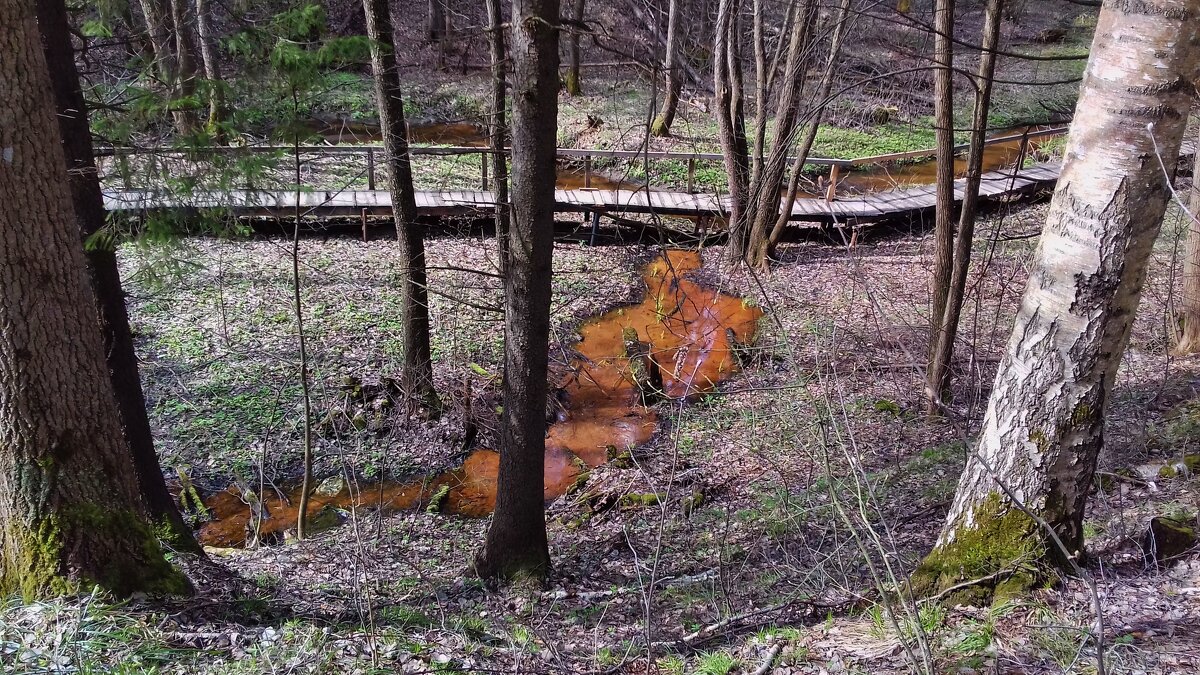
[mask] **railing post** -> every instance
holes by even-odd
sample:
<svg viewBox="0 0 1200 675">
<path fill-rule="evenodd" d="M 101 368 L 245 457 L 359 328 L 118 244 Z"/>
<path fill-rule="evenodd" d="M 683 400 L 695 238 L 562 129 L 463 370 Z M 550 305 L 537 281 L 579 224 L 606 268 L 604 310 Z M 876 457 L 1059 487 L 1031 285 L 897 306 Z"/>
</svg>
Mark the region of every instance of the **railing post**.
<svg viewBox="0 0 1200 675">
<path fill-rule="evenodd" d="M 485 192 L 489 190 L 488 179 L 488 163 L 489 155 L 486 151 L 480 153 L 481 163 L 481 190 Z"/>
<path fill-rule="evenodd" d="M 368 189 L 373 192 L 376 188 L 375 161 L 373 148 L 367 148 L 367 169 Z"/>
<path fill-rule="evenodd" d="M 590 189 L 591 185 L 591 155 L 584 155 L 584 189 Z"/>
<path fill-rule="evenodd" d="M 840 177 L 841 164 L 833 164 L 831 168 L 830 179 L 829 185 L 826 191 L 825 198 L 827 202 L 832 202 L 836 197 L 836 187 Z"/>
<path fill-rule="evenodd" d="M 690 195 L 695 193 L 695 156 L 689 157 L 687 167 L 687 190 Z"/>
</svg>

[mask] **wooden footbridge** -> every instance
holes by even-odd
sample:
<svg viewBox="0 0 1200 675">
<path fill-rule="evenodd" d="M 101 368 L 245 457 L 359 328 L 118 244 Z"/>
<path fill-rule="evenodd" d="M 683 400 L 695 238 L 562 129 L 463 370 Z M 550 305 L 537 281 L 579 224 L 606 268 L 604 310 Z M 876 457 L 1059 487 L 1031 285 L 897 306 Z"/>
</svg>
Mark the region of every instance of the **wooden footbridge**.
<svg viewBox="0 0 1200 675">
<path fill-rule="evenodd" d="M 580 149 L 559 149 L 559 157 L 583 160 L 583 187 L 555 190 L 556 211 L 601 215 L 653 214 L 701 219 L 727 216 L 731 200 L 726 196 L 694 192 L 695 163 L 721 161 L 720 154 L 648 152 Z M 239 217 L 260 218 L 290 217 L 299 211 L 305 217 L 363 217 L 391 214 L 390 192 L 376 188 L 375 154 L 383 151 L 380 146 L 317 146 L 300 148 L 303 152 L 321 155 L 360 155 L 364 158 L 367 189 L 331 189 L 277 190 L 243 189 L 195 192 L 188 195 L 128 187 L 103 191 L 108 210 L 127 213 L 171 209 L 221 209 Z M 847 160 L 810 158 L 807 164 L 831 166 L 829 180 L 823 197 L 796 198 L 790 217 L 792 221 L 827 223 L 870 221 L 911 216 L 934 207 L 936 192 L 932 185 L 839 196 L 838 188 L 851 171 L 865 166 L 930 157 L 932 149 Z M 1065 128 L 1035 131 L 989 139 L 989 145 L 1006 144 L 1017 149 L 1012 155 L 1014 168 L 993 170 L 983 174 L 980 191 L 982 200 L 1003 199 L 1052 187 L 1059 177 L 1060 165 L 1054 162 L 1022 166 L 1034 141 L 1066 132 Z M 687 161 L 688 191 L 663 191 L 651 189 L 601 189 L 592 187 L 591 162 L 595 157 Z M 495 194 L 487 188 L 488 148 L 413 147 L 413 155 L 481 155 L 481 190 L 420 191 L 415 194 L 419 213 L 432 216 L 484 216 L 495 208 Z M 116 149 L 99 152 L 98 156 L 118 157 L 141 154 L 183 152 L 163 149 Z M 255 146 L 254 151 L 292 152 L 296 148 Z M 965 180 L 955 182 L 956 199 L 961 199 Z M 244 151 L 248 148 L 210 148 L 215 152 Z M 1188 145 L 1180 155 L 1192 155 L 1195 145 Z"/>
</svg>

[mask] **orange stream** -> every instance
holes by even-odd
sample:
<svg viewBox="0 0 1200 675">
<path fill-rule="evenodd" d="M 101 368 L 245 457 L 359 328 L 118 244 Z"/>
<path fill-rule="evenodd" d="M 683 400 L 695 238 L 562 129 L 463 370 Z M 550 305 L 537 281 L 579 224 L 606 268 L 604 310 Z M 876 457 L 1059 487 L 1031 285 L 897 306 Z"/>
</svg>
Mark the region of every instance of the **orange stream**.
<svg viewBox="0 0 1200 675">
<path fill-rule="evenodd" d="M 685 400 L 711 390 L 739 369 L 731 348 L 751 341 L 762 310 L 737 298 L 706 287 L 684 277 L 702 265 L 698 251 L 669 251 L 646 266 L 642 275 L 647 290 L 641 303 L 612 310 L 581 325 L 578 355 L 557 387 L 564 406 L 546 436 L 544 494 L 547 502 L 564 494 L 588 469 L 608 462 L 613 453 L 627 450 L 648 442 L 658 426 L 655 411 L 644 406 L 626 354 L 626 340 L 634 330 L 639 341 L 648 344 L 648 355 L 641 365 L 660 369 L 665 396 Z M 461 467 L 421 481 L 365 484 L 352 495 L 346 489 L 334 496 L 312 495 L 308 513 L 315 515 L 328 506 L 340 508 L 378 508 L 388 512 L 425 506 L 443 485 L 449 488 L 441 511 L 471 517 L 483 517 L 494 509 L 499 454 L 491 449 L 478 449 L 469 454 Z M 205 500 L 214 518 L 200 529 L 201 543 L 212 546 L 243 546 L 251 513 L 233 486 Z M 264 502 L 270 517 L 264 521 L 260 532 L 265 537 L 294 528 L 300 489 L 291 489 L 285 500 L 273 491 Z"/>
</svg>

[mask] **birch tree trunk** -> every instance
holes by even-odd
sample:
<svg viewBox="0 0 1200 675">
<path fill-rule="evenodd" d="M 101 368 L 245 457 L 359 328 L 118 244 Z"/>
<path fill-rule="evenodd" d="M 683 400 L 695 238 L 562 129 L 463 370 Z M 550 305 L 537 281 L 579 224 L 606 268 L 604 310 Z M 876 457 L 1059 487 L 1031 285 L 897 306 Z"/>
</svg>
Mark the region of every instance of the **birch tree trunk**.
<svg viewBox="0 0 1200 675">
<path fill-rule="evenodd" d="M 941 315 L 930 315 L 933 340 L 926 375 L 926 392 L 932 396 L 927 400 L 929 414 L 938 415 L 942 411 L 950 384 L 951 364 L 970 263 L 976 213 L 978 205 L 987 135 L 987 125 L 1004 1 L 1000 0 L 989 0 L 986 7 L 979 65 L 975 81 L 976 91 L 966 177 L 958 219 L 958 223 L 951 264 L 951 273 Z M 940 279 L 943 271 L 939 269 L 935 277 Z M 953 156 L 949 163 L 953 167 Z"/>
<path fill-rule="evenodd" d="M 1182 290 L 1178 306 L 1175 311 L 1179 333 L 1173 352 L 1180 357 L 1200 352 L 1200 219 L 1200 158 L 1200 145 L 1194 159 L 1193 180 L 1188 207 L 1191 217 L 1185 248 L 1183 267 Z"/>
<path fill-rule="evenodd" d="M 430 411 L 439 411 L 440 403 L 434 387 L 430 341 L 430 326 L 423 225 L 418 219 L 401 89 L 394 45 L 393 28 L 388 0 L 363 0 L 368 36 L 371 43 L 371 55 L 376 97 L 385 149 L 388 178 L 398 242 L 401 250 L 399 261 L 402 287 L 403 357 L 401 382 L 406 395 Z"/>
<path fill-rule="evenodd" d="M 667 76 L 667 87 L 661 107 L 651 126 L 651 134 L 658 137 L 670 136 L 670 130 L 677 112 L 683 83 L 683 72 L 678 62 L 682 57 L 680 53 L 683 31 L 680 25 L 684 0 L 670 0 L 668 8 L 668 24 L 663 68 Z"/>
<path fill-rule="evenodd" d="M 1175 165 L 1200 64 L 1200 0 L 1147 0 L 1136 3 L 1107 2 L 1101 11 L 1058 184 L 1007 350 L 998 372 L 975 454 L 968 462 L 937 545 L 913 575 L 914 590 L 934 593 L 960 582 L 987 579 L 971 586 L 971 591 L 1005 595 L 1052 576 L 1054 568 L 1069 570 L 1070 559 L 1083 554 L 1083 515 L 1103 437 L 1105 408 L 1138 304 L 1152 247 L 1158 234 L 1169 195 L 1167 180 L 1154 156 L 1157 145 L 1167 166 Z M 1049 524 L 1067 549 L 1060 551 L 1041 527 L 1016 502 Z"/>
<path fill-rule="evenodd" d="M 189 582 L 165 561 L 143 506 L 109 377 L 93 299 L 89 291 L 55 112 L 55 102 L 32 3 L 21 0 L 0 0 L 0 105 L 0 505 L 0 595 L 21 594 L 28 598 L 100 586 L 123 596 L 138 591 L 185 592 Z"/>
<path fill-rule="evenodd" d="M 512 578 L 519 575 L 544 576 L 550 564 L 545 523 L 543 479 L 545 451 L 548 349 L 553 240 L 558 78 L 559 0 L 513 0 L 511 32 L 513 68 L 512 173 L 512 219 L 508 272 L 505 278 L 505 358 L 501 444 L 496 505 L 485 543 L 474 563 L 475 572 L 485 578 Z"/>
</svg>

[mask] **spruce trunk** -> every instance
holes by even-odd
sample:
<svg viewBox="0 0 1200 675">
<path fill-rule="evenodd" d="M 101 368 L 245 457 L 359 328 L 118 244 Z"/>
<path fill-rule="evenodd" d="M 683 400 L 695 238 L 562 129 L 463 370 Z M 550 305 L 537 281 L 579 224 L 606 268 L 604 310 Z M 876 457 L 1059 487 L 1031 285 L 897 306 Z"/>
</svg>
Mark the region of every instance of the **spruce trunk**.
<svg viewBox="0 0 1200 675">
<path fill-rule="evenodd" d="M 392 24 L 388 0 L 364 0 L 368 36 L 370 40 L 376 97 L 378 103 L 397 238 L 401 251 L 399 262 L 401 269 L 404 354 L 402 384 L 408 396 L 435 413 L 440 407 L 433 380 L 430 340 L 430 326 L 423 224 L 418 220 L 399 74 L 395 54 Z"/>
<path fill-rule="evenodd" d="M 175 548 L 196 553 L 202 552 L 165 484 L 152 436 L 115 251 L 106 247 L 91 247 L 85 251 L 91 286 L 95 299 L 108 368 L 126 441 L 129 447 L 143 499 L 154 521 L 160 525 Z M 66 6 L 63 0 L 37 0 L 38 24 L 53 89 L 61 138 L 67 166 L 74 213 L 80 236 L 85 241 L 104 226 L 106 217 L 95 165 L 87 111 L 74 59 Z"/>
<path fill-rule="evenodd" d="M 545 448 L 548 350 L 553 240 L 558 78 L 558 32 L 555 26 L 560 7 L 558 0 L 514 0 L 512 22 L 513 101 L 512 138 L 512 216 L 508 271 L 505 280 L 505 361 L 498 489 L 494 515 L 484 546 L 475 561 L 475 571 L 484 578 L 511 578 L 521 575 L 544 576 L 550 566 L 545 523 L 543 481 Z"/>
<path fill-rule="evenodd" d="M 16 592 L 28 597 L 75 592 L 96 584 L 122 596 L 138 591 L 183 592 L 189 587 L 185 578 L 165 561 L 140 497 L 135 471 L 122 431 L 92 297 L 88 286 L 55 110 L 53 91 L 32 2 L 0 0 L 0 88 L 7 94 L 0 99 L 0 307 L 0 453 L 0 596 Z"/>
</svg>

